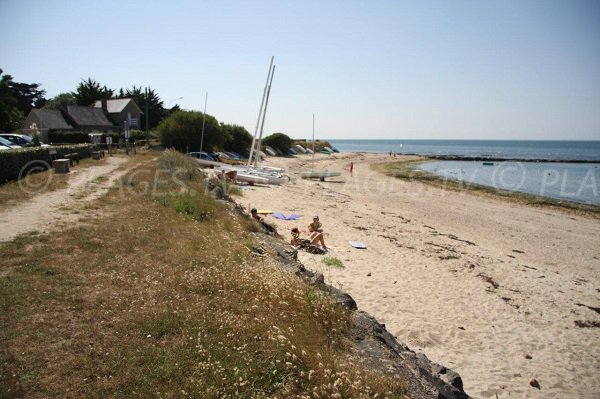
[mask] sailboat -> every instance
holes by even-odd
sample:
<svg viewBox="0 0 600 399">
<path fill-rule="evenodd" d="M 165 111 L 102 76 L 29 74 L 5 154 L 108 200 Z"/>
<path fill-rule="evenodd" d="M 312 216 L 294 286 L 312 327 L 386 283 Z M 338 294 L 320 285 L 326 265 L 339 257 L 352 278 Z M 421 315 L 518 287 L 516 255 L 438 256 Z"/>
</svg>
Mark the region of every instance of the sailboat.
<svg viewBox="0 0 600 399">
<path fill-rule="evenodd" d="M 315 141 L 314 137 L 314 133 L 315 119 L 313 114 L 312 139 L 312 150 L 309 152 L 312 154 L 311 171 L 301 172 L 300 174 L 303 179 L 313 179 L 317 178 L 321 181 L 325 181 L 325 178 L 330 177 L 336 177 L 342 174 L 339 172 L 323 170 L 325 171 L 314 171 L 314 157 L 315 153 L 314 146 Z"/>
</svg>

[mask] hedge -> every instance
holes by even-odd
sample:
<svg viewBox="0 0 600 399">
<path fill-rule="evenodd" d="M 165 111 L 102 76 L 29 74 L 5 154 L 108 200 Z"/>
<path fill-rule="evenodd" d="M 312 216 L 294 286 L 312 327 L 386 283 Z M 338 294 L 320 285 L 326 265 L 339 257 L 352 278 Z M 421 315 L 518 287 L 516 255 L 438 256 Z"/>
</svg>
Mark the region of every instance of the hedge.
<svg viewBox="0 0 600 399">
<path fill-rule="evenodd" d="M 0 151 L 0 185 L 10 181 L 15 181 L 29 173 L 48 169 L 51 165 L 52 159 L 61 158 L 66 154 L 77 153 L 81 159 L 90 157 L 92 151 L 96 151 L 96 146 L 87 144 L 85 145 L 61 146 L 43 147 L 27 148 L 14 150 L 4 150 Z M 55 150 L 57 155 L 50 156 L 50 149 Z"/>
<path fill-rule="evenodd" d="M 62 143 L 75 144 L 90 143 L 89 132 L 77 131 L 52 131 L 48 133 L 48 139 L 50 143 Z M 121 134 L 112 132 L 114 133 L 104 133 L 105 135 L 113 138 L 113 142 L 117 143 Z"/>
<path fill-rule="evenodd" d="M 79 131 L 50 131 L 48 134 L 48 141 L 51 143 L 64 143 L 75 144 L 90 143 L 89 132 Z M 135 129 L 130 131 L 130 141 L 143 140 L 146 138 L 145 132 L 141 130 Z M 120 138 L 124 135 L 123 133 L 113 132 L 111 133 L 102 133 L 108 137 L 112 137 L 114 144 L 118 143 Z"/>
</svg>

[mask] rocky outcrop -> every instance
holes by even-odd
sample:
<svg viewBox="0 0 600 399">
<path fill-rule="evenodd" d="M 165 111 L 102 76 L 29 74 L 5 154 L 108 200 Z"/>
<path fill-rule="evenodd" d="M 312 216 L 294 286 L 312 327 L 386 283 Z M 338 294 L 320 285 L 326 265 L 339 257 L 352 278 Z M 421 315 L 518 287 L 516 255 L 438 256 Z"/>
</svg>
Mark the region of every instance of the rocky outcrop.
<svg viewBox="0 0 600 399">
<path fill-rule="evenodd" d="M 358 310 L 356 302 L 350 295 L 331 286 L 325 284 L 323 275 L 307 270 L 297 259 L 297 252 L 277 239 L 270 237 L 265 237 L 266 244 L 277 253 L 282 267 L 298 276 L 307 283 L 329 293 L 336 302 L 352 312 L 355 327 L 353 344 L 350 349 L 350 356 L 359 361 L 368 365 L 370 369 L 379 371 L 384 374 L 394 375 L 406 381 L 406 387 L 409 397 L 413 399 L 465 399 L 470 397 L 463 391 L 463 384 L 460 375 L 447 367 L 432 362 L 422 353 L 416 353 L 405 345 L 399 342 L 386 330 L 385 326 L 366 312 Z"/>
</svg>

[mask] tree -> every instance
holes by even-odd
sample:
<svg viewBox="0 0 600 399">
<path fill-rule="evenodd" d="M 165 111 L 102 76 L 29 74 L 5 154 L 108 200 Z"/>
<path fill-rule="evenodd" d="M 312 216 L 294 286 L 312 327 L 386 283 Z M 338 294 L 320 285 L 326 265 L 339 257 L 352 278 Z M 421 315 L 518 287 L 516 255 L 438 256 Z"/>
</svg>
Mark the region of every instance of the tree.
<svg viewBox="0 0 600 399">
<path fill-rule="evenodd" d="M 75 97 L 77 105 L 88 106 L 92 106 L 96 101 L 106 99 L 110 99 L 113 97 L 114 91 L 110 89 L 105 86 L 101 86 L 98 82 L 91 78 L 86 79 L 88 80 L 82 80 L 79 84 L 75 92 L 72 93 Z"/>
<path fill-rule="evenodd" d="M 11 75 L 3 75 L 0 80 L 0 131 L 6 131 L 11 132 L 21 127 L 24 120 L 24 114 L 18 107 L 18 102 L 11 87 L 12 83 L 13 83 Z M 1 76 L 3 71 L 0 68 L 0 74 Z"/>
<path fill-rule="evenodd" d="M 269 146 L 275 149 L 279 149 L 281 151 L 286 155 L 293 144 L 293 140 L 288 136 L 282 133 L 275 133 L 262 139 L 262 143 L 267 146 Z"/>
<path fill-rule="evenodd" d="M 229 151 L 237 152 L 238 153 L 243 154 L 247 153 L 252 142 L 252 136 L 244 127 L 233 124 L 227 124 L 221 123 L 221 128 L 225 134 L 229 139 L 225 144 L 224 148 Z"/>
<path fill-rule="evenodd" d="M 16 99 L 18 108 L 24 115 L 28 115 L 33 108 L 41 108 L 46 103 L 45 94 L 45 90 L 38 88 L 42 85 L 38 83 L 33 83 L 31 84 L 11 81 L 9 85 Z"/>
<path fill-rule="evenodd" d="M 174 148 L 180 151 L 199 151 L 201 143 L 203 119 L 203 113 L 195 111 L 179 111 L 174 113 L 160 122 L 156 129 L 164 146 L 168 148 Z M 204 137 L 202 151 L 215 151 L 223 149 L 226 142 L 230 139 L 227 132 L 225 132 L 221 129 L 217 120 L 212 116 L 207 114 L 205 122 Z"/>
<path fill-rule="evenodd" d="M 169 111 L 163 107 L 163 102 L 154 89 L 148 88 L 136 87 L 135 85 L 130 89 L 124 90 L 120 88 L 118 96 L 120 98 L 132 98 L 144 113 L 148 112 L 148 121 L 149 129 L 154 129 L 159 123 L 159 122 L 169 115 Z M 146 116 L 144 115 L 141 119 L 141 125 L 142 129 L 146 129 Z M 146 111 L 146 103 L 149 105 Z"/>
<path fill-rule="evenodd" d="M 77 101 L 75 95 L 69 91 L 65 93 L 61 93 L 49 100 L 47 102 L 44 106 L 44 108 L 51 109 L 59 109 L 68 105 L 76 105 Z"/>
</svg>

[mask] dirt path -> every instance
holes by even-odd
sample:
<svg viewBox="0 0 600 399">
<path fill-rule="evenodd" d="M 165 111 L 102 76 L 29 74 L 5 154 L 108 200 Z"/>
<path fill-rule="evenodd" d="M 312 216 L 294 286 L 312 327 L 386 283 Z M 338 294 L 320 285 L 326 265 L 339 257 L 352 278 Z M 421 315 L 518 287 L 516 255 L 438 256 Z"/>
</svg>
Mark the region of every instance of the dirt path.
<svg viewBox="0 0 600 399">
<path fill-rule="evenodd" d="M 83 205 L 103 195 L 112 186 L 114 182 L 126 173 L 130 168 L 118 169 L 127 162 L 129 158 L 119 157 L 109 157 L 102 165 L 81 169 L 76 168 L 72 169 L 69 179 L 67 188 L 45 193 L 41 193 L 21 204 L 8 206 L 0 211 L 0 242 L 8 241 L 21 234 L 37 231 L 46 232 L 58 226 L 77 222 L 82 216 L 81 212 Z"/>
</svg>

